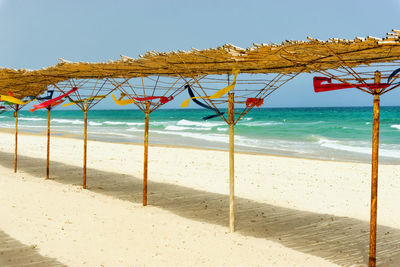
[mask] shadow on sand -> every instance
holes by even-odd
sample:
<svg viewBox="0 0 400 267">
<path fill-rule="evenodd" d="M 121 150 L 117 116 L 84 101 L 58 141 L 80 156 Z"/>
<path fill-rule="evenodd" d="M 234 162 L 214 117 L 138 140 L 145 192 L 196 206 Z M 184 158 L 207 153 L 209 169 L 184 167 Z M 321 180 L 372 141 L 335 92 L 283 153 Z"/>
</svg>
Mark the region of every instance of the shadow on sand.
<svg viewBox="0 0 400 267">
<path fill-rule="evenodd" d="M 37 249 L 33 246 L 28 246 L 23 244 L 9 236 L 7 234 L 0 230 L 0 266 L 5 267 L 29 266 L 36 267 L 61 267 L 66 265 L 60 263 L 54 259 L 43 256 L 37 252 Z"/>
<path fill-rule="evenodd" d="M 236 197 L 236 231 L 241 234 L 274 241 L 292 249 L 326 259 L 331 262 L 344 266 L 350 266 L 354 264 L 367 264 L 369 248 L 369 222 L 346 217 L 295 210 L 253 201 L 245 198 Z M 177 185 L 153 182 L 149 176 L 149 187 L 148 200 L 149 204 L 169 211 L 183 217 L 217 225 L 226 226 L 229 232 L 229 203 L 226 195 L 207 192 Z M 88 168 L 87 172 L 88 180 L 88 190 L 135 203 L 142 203 L 142 183 L 141 178 L 128 175 L 102 171 Z M 400 266 L 400 229 L 383 226 L 378 226 L 377 247 L 377 266 Z M 80 185 L 82 177 L 82 168 L 57 162 L 51 162 L 51 178 L 60 183 Z M 19 170 L 30 174 L 42 179 L 45 175 L 46 160 L 24 156 L 19 156 Z M 12 171 L 13 165 L 13 154 L 0 151 L 0 164 Z"/>
</svg>

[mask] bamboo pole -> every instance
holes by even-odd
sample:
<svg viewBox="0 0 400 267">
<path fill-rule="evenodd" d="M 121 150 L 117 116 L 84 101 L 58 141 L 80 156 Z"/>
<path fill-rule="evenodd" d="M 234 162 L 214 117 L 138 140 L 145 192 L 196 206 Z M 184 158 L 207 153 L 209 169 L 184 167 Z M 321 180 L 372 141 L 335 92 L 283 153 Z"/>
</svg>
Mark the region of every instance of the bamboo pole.
<svg viewBox="0 0 400 267">
<path fill-rule="evenodd" d="M 47 131 L 47 157 L 46 180 L 50 179 L 49 178 L 49 170 L 50 152 L 50 129 L 51 111 L 51 106 L 47 107 L 48 113 Z"/>
<path fill-rule="evenodd" d="M 372 160 L 371 183 L 371 203 L 370 226 L 370 239 L 369 262 L 369 267 L 376 267 L 376 238 L 377 216 L 377 200 L 378 178 L 378 171 L 379 135 L 379 129 L 380 107 L 380 92 L 377 88 L 374 93 L 373 108 L 373 122 L 372 145 Z M 375 76 L 374 83 L 380 83 L 381 75 L 379 71 L 375 72 Z"/>
<path fill-rule="evenodd" d="M 147 206 L 147 188 L 148 168 L 148 141 L 149 121 L 149 113 L 150 103 L 148 100 L 146 103 L 145 116 L 145 120 L 144 139 L 144 162 L 143 181 L 143 206 Z"/>
<path fill-rule="evenodd" d="M 15 104 L 15 110 L 14 114 L 15 120 L 15 145 L 14 162 L 14 173 L 18 172 L 17 171 L 17 163 L 18 155 L 17 157 L 18 145 L 18 115 L 19 105 L 17 104 Z"/>
<path fill-rule="evenodd" d="M 83 188 L 86 189 L 86 174 L 87 156 L 87 107 L 86 104 L 83 110 L 84 112 L 84 150 L 83 167 Z"/>
<path fill-rule="evenodd" d="M 229 138 L 229 177 L 230 199 L 230 221 L 229 219 L 230 225 L 230 231 L 233 232 L 235 231 L 235 219 L 234 196 L 234 120 L 235 122 L 234 113 L 234 93 L 230 93 L 228 99 L 228 108 Z"/>
</svg>

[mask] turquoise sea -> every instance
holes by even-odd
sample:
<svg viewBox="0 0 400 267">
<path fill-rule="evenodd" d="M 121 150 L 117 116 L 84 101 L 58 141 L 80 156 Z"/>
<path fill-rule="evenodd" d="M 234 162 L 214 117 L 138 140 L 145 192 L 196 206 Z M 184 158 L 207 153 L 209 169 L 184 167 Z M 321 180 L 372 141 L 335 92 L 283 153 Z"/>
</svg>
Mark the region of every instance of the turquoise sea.
<svg viewBox="0 0 400 267">
<path fill-rule="evenodd" d="M 235 144 L 236 151 L 252 152 L 320 159 L 365 162 L 370 161 L 371 153 L 372 119 L 372 107 L 338 107 L 336 108 L 256 108 L 249 112 L 235 127 Z M 222 149 L 228 149 L 228 127 L 224 121 L 219 118 L 203 121 L 202 117 L 210 115 L 210 111 L 194 109 L 163 109 L 150 113 L 150 143 Z M 89 139 L 119 142 L 130 142 L 139 143 L 143 142 L 144 114 L 138 110 L 93 110 L 88 112 L 88 133 Z M 400 164 L 400 107 L 381 107 L 380 144 L 380 162 L 391 164 Z M 67 134 L 82 138 L 83 128 L 83 112 L 79 110 L 53 110 L 51 122 L 53 134 Z M 47 128 L 47 110 L 40 110 L 33 113 L 24 110 L 19 112 L 19 130 L 30 132 L 45 132 Z M 12 112 L 0 113 L 0 128 L 14 129 L 14 120 Z"/>
</svg>

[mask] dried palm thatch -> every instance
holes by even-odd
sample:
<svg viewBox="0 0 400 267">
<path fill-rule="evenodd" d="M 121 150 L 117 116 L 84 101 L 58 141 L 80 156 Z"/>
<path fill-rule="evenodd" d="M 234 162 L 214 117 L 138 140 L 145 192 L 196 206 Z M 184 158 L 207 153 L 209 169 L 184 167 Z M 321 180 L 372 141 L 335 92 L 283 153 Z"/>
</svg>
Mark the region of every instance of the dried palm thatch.
<svg viewBox="0 0 400 267">
<path fill-rule="evenodd" d="M 240 69 L 240 73 L 280 73 L 284 74 L 315 71 L 340 68 L 343 64 L 350 67 L 374 63 L 389 62 L 400 60 L 400 31 L 394 30 L 385 38 L 370 37 L 351 40 L 333 38 L 326 41 L 310 38 L 306 41 L 286 41 L 280 44 L 256 44 L 252 47 L 245 49 L 229 44 L 216 48 L 200 50 L 194 48 L 190 51 L 175 51 L 166 53 L 154 52 L 148 52 L 137 59 L 134 59 L 124 56 L 119 60 L 102 63 L 71 62 L 63 60 L 57 65 L 43 69 L 31 71 L 27 70 L 0 69 L 0 94 L 10 91 L 20 98 L 30 95 L 35 96 L 44 92 L 48 85 L 71 79 L 132 78 L 155 75 L 178 76 L 185 76 L 189 77 L 214 74 L 227 74 L 232 73 L 232 69 Z"/>
</svg>

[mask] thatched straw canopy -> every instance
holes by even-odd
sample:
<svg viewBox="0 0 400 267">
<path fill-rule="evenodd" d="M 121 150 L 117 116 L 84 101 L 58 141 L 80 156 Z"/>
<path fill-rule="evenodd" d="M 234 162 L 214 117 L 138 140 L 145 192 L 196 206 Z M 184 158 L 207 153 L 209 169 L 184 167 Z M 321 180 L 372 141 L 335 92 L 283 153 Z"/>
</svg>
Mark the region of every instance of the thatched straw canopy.
<svg viewBox="0 0 400 267">
<path fill-rule="evenodd" d="M 132 78 L 153 75 L 180 76 L 192 77 L 207 74 L 222 74 L 231 73 L 233 69 L 240 69 L 240 73 L 288 73 L 311 72 L 317 70 L 341 68 L 343 65 L 352 67 L 365 64 L 396 61 L 400 59 L 400 31 L 394 30 L 384 39 L 372 37 L 358 38 L 351 40 L 337 39 L 333 38 L 326 41 L 308 38 L 308 41 L 286 41 L 280 44 L 256 44 L 252 47 L 244 49 L 229 44 L 211 49 L 170 52 L 166 53 L 148 52 L 137 59 L 122 56 L 120 60 L 103 63 L 68 62 L 64 60 L 55 66 L 39 70 L 32 71 L 24 70 L 0 69 L 0 94 L 4 94 L 9 91 L 13 92 L 17 98 L 29 95 L 37 95 L 43 93 L 48 85 L 56 83 L 73 78 L 80 79 L 116 78 Z"/>
</svg>

